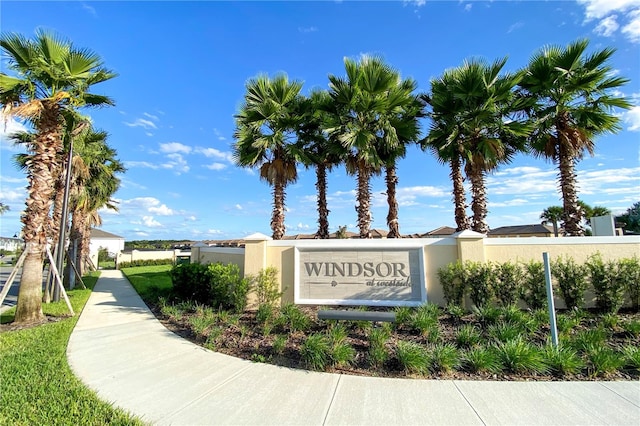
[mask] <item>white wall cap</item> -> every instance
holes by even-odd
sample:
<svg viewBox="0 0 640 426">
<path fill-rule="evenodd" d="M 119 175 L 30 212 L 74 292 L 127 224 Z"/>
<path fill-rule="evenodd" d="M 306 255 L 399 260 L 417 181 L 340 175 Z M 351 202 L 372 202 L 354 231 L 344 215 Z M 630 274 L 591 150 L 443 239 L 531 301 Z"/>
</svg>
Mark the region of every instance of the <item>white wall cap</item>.
<svg viewBox="0 0 640 426">
<path fill-rule="evenodd" d="M 451 235 L 451 237 L 461 239 L 477 239 L 486 238 L 486 235 L 481 233 L 476 232 L 471 230 L 462 230 L 464 231 L 457 232 Z"/>
<path fill-rule="evenodd" d="M 243 238 L 246 241 L 267 241 L 272 240 L 272 238 L 268 236 L 261 233 L 255 233 Z"/>
</svg>

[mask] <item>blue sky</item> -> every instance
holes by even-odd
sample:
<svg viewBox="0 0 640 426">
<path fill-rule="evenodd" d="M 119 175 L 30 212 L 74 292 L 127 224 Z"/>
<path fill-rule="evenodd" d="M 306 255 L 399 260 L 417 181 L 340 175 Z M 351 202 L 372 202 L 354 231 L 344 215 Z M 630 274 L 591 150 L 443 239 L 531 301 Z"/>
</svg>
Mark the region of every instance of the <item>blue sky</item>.
<svg viewBox="0 0 640 426">
<path fill-rule="evenodd" d="M 116 107 L 89 111 L 95 127 L 109 132 L 109 142 L 128 169 L 116 194 L 120 212 L 102 211 L 103 230 L 131 239 L 176 239 L 197 240 L 239 238 L 258 231 L 270 236 L 271 190 L 253 171 L 234 166 L 231 156 L 235 114 L 242 100 L 247 80 L 261 73 L 286 72 L 290 78 L 304 81 L 303 93 L 328 86 L 327 74 L 344 75 L 343 58 L 371 54 L 381 55 L 404 76 L 416 79 L 422 92 L 429 90 L 429 80 L 471 57 L 498 58 L 508 55 L 507 70 L 522 68 L 537 49 L 548 44 L 565 45 L 581 37 L 590 38 L 592 49 L 610 46 L 618 49 L 611 62 L 615 72 L 632 80 L 622 91 L 636 106 L 628 112 L 620 111 L 623 132 L 597 138 L 597 155 L 583 159 L 577 166 L 580 198 L 592 205 L 602 205 L 619 214 L 640 199 L 640 0 L 520 1 L 424 1 L 346 2 L 294 2 L 122 2 L 27 2 L 2 1 L 0 14 L 2 32 L 17 32 L 32 37 L 36 28 L 52 29 L 81 47 L 92 48 L 119 77 L 95 87 L 95 91 L 115 98 Z M 493 228 L 508 225 L 539 223 L 542 209 L 561 204 L 554 165 L 541 159 L 521 156 L 488 177 L 489 225 Z M 412 147 L 398 166 L 401 233 L 420 233 L 454 223 L 449 171 L 429 154 Z M 10 237 L 21 230 L 19 218 L 26 196 L 24 175 L 13 166 L 12 157 L 17 152 L 5 135 L 22 127 L 21 123 L 8 119 L 0 135 L 0 200 L 12 209 L 1 217 L 0 235 Z M 299 181 L 287 188 L 287 235 L 316 231 L 315 171 L 299 168 Z M 343 224 L 356 231 L 355 180 L 340 167 L 329 174 L 329 201 L 331 231 Z M 373 178 L 373 228 L 386 229 L 386 204 L 383 178 Z"/>
</svg>

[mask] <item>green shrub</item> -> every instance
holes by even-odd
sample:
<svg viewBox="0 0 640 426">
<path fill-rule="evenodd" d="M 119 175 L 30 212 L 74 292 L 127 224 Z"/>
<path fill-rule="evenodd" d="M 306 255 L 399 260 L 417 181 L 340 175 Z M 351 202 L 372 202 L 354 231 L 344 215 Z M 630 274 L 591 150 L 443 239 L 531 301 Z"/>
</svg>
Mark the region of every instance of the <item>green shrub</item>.
<svg viewBox="0 0 640 426">
<path fill-rule="evenodd" d="M 497 308 L 489 305 L 482 307 L 476 307 L 472 310 L 477 320 L 485 327 L 494 324 L 499 320 L 501 311 Z"/>
<path fill-rule="evenodd" d="M 452 304 L 448 304 L 446 308 L 446 312 L 456 321 L 460 321 L 463 316 L 465 315 L 465 310 L 461 307 L 463 306 Z"/>
<path fill-rule="evenodd" d="M 175 264 L 171 258 L 167 258 L 165 259 L 144 259 L 134 260 L 130 262 L 118 262 L 117 269 L 127 268 L 132 267 L 147 266 L 170 265 Z"/>
<path fill-rule="evenodd" d="M 308 336 L 302 344 L 300 348 L 300 354 L 303 361 L 310 369 L 321 371 L 325 370 L 330 358 L 330 354 L 331 350 L 330 345 L 325 335 L 317 333 L 315 333 Z"/>
<path fill-rule="evenodd" d="M 296 305 L 290 303 L 285 305 L 281 309 L 281 320 L 284 326 L 288 328 L 292 332 L 301 331 L 305 331 L 309 329 L 311 325 L 311 319 Z"/>
<path fill-rule="evenodd" d="M 388 328 L 383 327 L 381 328 L 376 328 L 372 329 L 369 335 L 369 361 L 371 365 L 378 368 L 382 367 L 389 357 L 389 354 L 386 345 L 390 337 L 390 333 Z"/>
<path fill-rule="evenodd" d="M 330 349 L 330 359 L 333 365 L 340 367 L 345 366 L 351 363 L 355 357 L 356 351 L 347 341 L 347 332 L 343 325 L 337 325 L 330 328 L 327 335 Z"/>
<path fill-rule="evenodd" d="M 637 338 L 640 334 L 640 320 L 632 320 L 622 323 L 622 327 L 627 334 L 635 338 Z"/>
<path fill-rule="evenodd" d="M 281 293 L 279 289 L 278 276 L 278 270 L 274 267 L 270 267 L 261 270 L 256 276 L 250 276 L 251 283 L 256 295 L 258 306 L 266 305 L 275 306 L 281 297 Z"/>
<path fill-rule="evenodd" d="M 570 341 L 569 345 L 581 353 L 587 353 L 604 345 L 607 338 L 607 334 L 605 330 L 601 328 L 596 328 L 592 329 L 589 329 L 578 332 Z"/>
<path fill-rule="evenodd" d="M 428 373 L 429 355 L 425 348 L 417 343 L 404 341 L 399 341 L 396 347 L 396 356 L 399 363 L 407 373 Z"/>
<path fill-rule="evenodd" d="M 191 263 L 189 264 L 182 264 L 174 266 L 170 271 L 170 275 L 175 293 L 177 297 L 183 300 L 192 300 L 202 304 L 210 304 L 210 284 L 211 276 L 207 266 L 200 263 Z"/>
<path fill-rule="evenodd" d="M 473 325 L 469 324 L 466 324 L 459 328 L 456 334 L 456 344 L 461 348 L 470 348 L 476 346 L 480 342 L 481 338 L 481 333 L 479 329 Z"/>
<path fill-rule="evenodd" d="M 226 264 L 218 263 L 209 264 L 208 268 L 210 276 L 210 305 L 216 308 L 231 309 L 238 313 L 243 312 L 247 304 L 247 298 L 250 288 L 250 281 L 240 277 L 240 269 L 238 265 L 232 263 Z"/>
<path fill-rule="evenodd" d="M 542 360 L 551 374 L 562 377 L 568 374 L 578 374 L 584 366 L 584 362 L 572 348 L 561 346 L 557 347 L 549 344 L 544 347 L 542 355 L 543 359 Z"/>
<path fill-rule="evenodd" d="M 448 264 L 446 267 L 439 269 L 437 273 L 442 287 L 447 304 L 462 306 L 464 295 L 466 291 L 465 284 L 465 268 L 461 262 L 457 260 L 457 262 Z"/>
<path fill-rule="evenodd" d="M 470 297 L 476 307 L 481 308 L 489 305 L 492 298 L 492 290 L 491 286 L 492 276 L 492 268 L 490 264 L 485 264 L 478 262 L 468 261 L 464 263 L 465 273 L 465 285 L 468 289 Z"/>
<path fill-rule="evenodd" d="M 542 262 L 535 261 L 531 261 L 523 265 L 523 278 L 522 285 L 520 289 L 520 298 L 533 310 L 545 308 L 547 304 L 546 283 L 545 284 L 544 266 Z"/>
<path fill-rule="evenodd" d="M 467 371 L 472 373 L 481 372 L 496 373 L 500 371 L 502 367 L 501 367 L 500 362 L 494 351 L 490 348 L 484 347 L 473 347 L 462 354 L 461 359 L 462 368 Z"/>
<path fill-rule="evenodd" d="M 620 267 L 620 262 L 616 262 L 612 261 L 604 262 L 599 252 L 598 254 L 591 255 L 586 264 L 590 276 L 590 280 L 595 292 L 596 300 L 596 306 L 605 312 L 617 313 L 624 303 L 625 293 L 625 282 L 621 277 L 622 271 Z"/>
<path fill-rule="evenodd" d="M 488 327 L 487 333 L 498 343 L 504 343 L 521 337 L 521 329 L 516 325 L 512 323 L 508 322 L 499 322 Z"/>
<path fill-rule="evenodd" d="M 622 349 L 623 366 L 628 369 L 633 370 L 640 373 L 640 348 L 634 345 L 625 345 Z"/>
<path fill-rule="evenodd" d="M 394 310 L 396 318 L 395 324 L 398 327 L 405 325 L 409 326 L 415 313 L 415 309 L 407 307 L 396 307 Z"/>
<path fill-rule="evenodd" d="M 273 349 L 276 354 L 281 355 L 284 353 L 284 349 L 286 348 L 286 345 L 288 338 L 286 335 L 277 335 L 274 339 L 272 346 Z"/>
<path fill-rule="evenodd" d="M 519 291 L 522 286 L 524 274 L 520 265 L 515 263 L 508 262 L 500 264 L 493 265 L 493 277 L 494 275 L 493 285 L 494 293 L 498 303 L 502 306 L 508 306 L 513 305 L 518 301 Z"/>
<path fill-rule="evenodd" d="M 623 284 L 622 284 L 626 291 L 631 303 L 631 307 L 637 311 L 640 307 L 640 258 L 636 256 L 632 258 L 624 259 L 619 260 L 620 276 Z"/>
<path fill-rule="evenodd" d="M 619 369 L 622 368 L 625 363 L 623 356 L 610 348 L 601 346 L 591 348 L 587 353 L 587 357 L 589 362 L 588 369 L 591 376 L 605 377 L 613 373 Z"/>
<path fill-rule="evenodd" d="M 586 266 L 577 264 L 572 258 L 562 256 L 551 263 L 552 274 L 555 278 L 560 291 L 560 295 L 564 301 L 567 309 L 571 309 L 582 308 L 584 303 L 584 294 L 588 283 L 586 278 L 587 272 Z"/>
<path fill-rule="evenodd" d="M 428 355 L 428 360 L 429 370 L 433 372 L 447 372 L 456 369 L 460 366 L 460 355 L 457 348 L 453 344 L 447 343 L 445 344 L 438 344 L 432 347 Z"/>
<path fill-rule="evenodd" d="M 520 338 L 516 338 L 500 344 L 495 347 L 495 352 L 498 359 L 505 371 L 515 373 L 545 373 L 547 369 L 540 352 L 536 347 Z"/>
</svg>

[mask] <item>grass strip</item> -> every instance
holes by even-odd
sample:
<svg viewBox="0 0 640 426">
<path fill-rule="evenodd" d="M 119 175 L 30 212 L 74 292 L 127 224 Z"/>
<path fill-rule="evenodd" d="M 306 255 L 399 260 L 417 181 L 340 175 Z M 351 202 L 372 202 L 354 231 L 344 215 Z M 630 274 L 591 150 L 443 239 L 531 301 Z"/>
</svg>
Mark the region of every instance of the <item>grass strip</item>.
<svg viewBox="0 0 640 426">
<path fill-rule="evenodd" d="M 0 333 L 0 425 L 140 425 L 145 424 L 122 409 L 115 408 L 110 404 L 100 400 L 94 392 L 82 384 L 73 374 L 67 362 L 66 351 L 70 335 L 77 322 L 80 313 L 85 305 L 98 278 L 96 274 L 82 278 L 89 289 L 72 290 L 68 292 L 71 303 L 76 313 L 76 317 L 68 317 L 69 313 L 64 301 L 46 304 L 42 304 L 45 315 L 63 317 L 58 321 L 25 329 Z M 2 315 L 2 323 L 13 321 L 15 308 Z"/>
<path fill-rule="evenodd" d="M 173 286 L 169 272 L 173 266 L 171 265 L 156 265 L 154 266 L 149 266 L 122 268 L 121 271 L 125 275 L 136 291 L 145 302 L 156 303 L 160 297 L 168 297 L 171 293 Z"/>
</svg>

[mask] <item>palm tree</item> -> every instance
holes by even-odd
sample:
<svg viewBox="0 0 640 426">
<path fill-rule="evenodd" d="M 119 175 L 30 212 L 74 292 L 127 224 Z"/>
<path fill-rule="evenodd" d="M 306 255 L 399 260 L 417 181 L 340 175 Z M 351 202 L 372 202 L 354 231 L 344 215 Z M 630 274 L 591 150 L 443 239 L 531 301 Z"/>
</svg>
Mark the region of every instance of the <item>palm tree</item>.
<svg viewBox="0 0 640 426">
<path fill-rule="evenodd" d="M 381 58 L 365 56 L 358 62 L 349 58 L 344 60 L 347 77 L 343 78 L 330 75 L 329 93 L 334 103 L 334 124 L 327 129 L 330 136 L 337 139 L 347 151 L 345 158 L 345 164 L 348 173 L 357 175 L 357 203 L 358 225 L 360 232 L 360 238 L 371 238 L 370 226 L 371 222 L 370 201 L 371 197 L 370 176 L 378 174 L 385 165 L 385 161 L 380 157 L 380 140 L 398 140 L 390 116 L 396 101 L 390 94 L 401 83 L 398 73 L 386 64 Z"/>
<path fill-rule="evenodd" d="M 7 205 L 1 202 L 0 203 L 0 215 L 1 215 L 10 210 L 10 207 Z"/>
<path fill-rule="evenodd" d="M 487 233 L 489 229 L 486 223 L 487 207 L 485 181 L 486 173 L 495 170 L 499 164 L 509 162 L 516 153 L 524 149 L 526 136 L 530 133 L 530 126 L 524 122 L 513 118 L 522 105 L 516 101 L 513 90 L 520 78 L 519 74 L 500 74 L 506 62 L 506 57 L 489 64 L 482 60 L 473 59 L 464 62 L 462 66 L 446 71 L 440 79 L 432 81 L 432 94 L 426 98 L 430 103 L 432 110 L 430 114 L 434 120 L 430 134 L 424 143 L 438 150 L 440 159 L 452 162 L 452 179 L 458 187 L 453 189 L 456 199 L 456 221 L 459 229 L 464 227 L 463 198 L 459 195 L 462 190 L 458 169 L 462 166 L 458 162 L 462 159 L 465 165 L 465 173 L 471 184 L 473 217 L 471 226 L 473 230 L 482 233 Z"/>
<path fill-rule="evenodd" d="M 561 219 L 563 214 L 563 208 L 560 206 L 551 206 L 545 209 L 544 209 L 540 216 L 540 219 L 543 219 L 543 224 L 550 223 L 553 225 L 554 235 L 556 237 L 558 237 L 559 233 L 558 223 Z"/>
<path fill-rule="evenodd" d="M 566 47 L 548 46 L 543 48 L 532 57 L 519 84 L 523 96 L 534 102 L 528 113 L 536 120 L 536 127 L 530 138 L 530 144 L 535 155 L 543 157 L 558 164 L 559 172 L 558 179 L 563 201 L 563 227 L 569 236 L 585 235 L 580 225 L 583 215 L 578 201 L 575 165 L 587 152 L 593 155 L 595 146 L 594 139 L 597 135 L 608 132 L 614 133 L 620 130 L 619 119 L 614 112 L 614 108 L 630 108 L 630 103 L 624 98 L 616 95 L 615 91 L 630 80 L 613 75 L 611 66 L 606 63 L 616 50 L 607 48 L 587 54 L 588 40 L 577 40 Z"/>
<path fill-rule="evenodd" d="M 34 41 L 17 34 L 0 35 L 0 44 L 7 59 L 7 69 L 14 71 L 14 77 L 0 72 L 0 101 L 6 113 L 29 119 L 33 124 L 37 136 L 30 146 L 33 157 L 29 179 L 26 209 L 22 216 L 26 255 L 21 280 L 15 317 L 15 322 L 20 323 L 39 321 L 43 316 L 41 307 L 43 258 L 47 242 L 46 228 L 48 215 L 52 202 L 54 175 L 59 166 L 59 158 L 63 148 L 62 138 L 64 113 L 76 107 L 110 105 L 114 104 L 109 98 L 87 92 L 93 85 L 113 78 L 115 74 L 104 68 L 101 59 L 94 53 L 86 49 L 78 49 L 70 42 L 43 31 L 37 31 Z"/>
<path fill-rule="evenodd" d="M 271 226 L 274 240 L 282 239 L 285 233 L 285 192 L 287 184 L 297 181 L 296 159 L 291 147 L 295 141 L 295 131 L 297 124 L 296 106 L 299 102 L 302 83 L 297 81 L 289 81 L 287 76 L 283 74 L 272 78 L 262 75 L 247 82 L 244 103 L 235 117 L 236 127 L 234 134 L 236 141 L 233 154 L 236 164 L 243 167 L 260 167 L 260 177 L 273 187 L 273 208 Z"/>
<path fill-rule="evenodd" d="M 326 91 L 313 91 L 309 98 L 304 98 L 300 103 L 298 112 L 300 119 L 298 124 L 296 150 L 295 154 L 298 160 L 307 167 L 315 167 L 316 173 L 317 204 L 318 210 L 318 229 L 315 235 L 316 239 L 326 239 L 330 238 L 328 216 L 330 212 L 327 205 L 327 172 L 340 163 L 345 151 L 341 145 L 330 139 L 324 130 L 328 116 L 327 112 L 331 109 L 331 99 Z"/>
<path fill-rule="evenodd" d="M 398 182 L 396 167 L 397 160 L 403 158 L 406 154 L 406 148 L 408 144 L 417 142 L 420 133 L 419 118 L 423 117 L 423 106 L 418 96 L 413 94 L 417 87 L 417 83 L 413 79 L 398 80 L 397 85 L 388 92 L 387 112 L 379 118 L 389 122 L 384 127 L 383 135 L 378 142 L 379 154 L 384 163 L 387 201 L 388 205 L 387 223 L 389 230 L 386 238 L 401 238 L 398 217 L 398 202 L 396 196 L 396 189 Z"/>
<path fill-rule="evenodd" d="M 84 260 L 88 258 L 90 231 L 92 226 L 99 225 L 101 221 L 96 211 L 104 207 L 117 211 L 115 203 L 112 199 L 113 194 L 117 191 L 120 185 L 120 180 L 116 175 L 125 171 L 124 167 L 117 157 L 117 152 L 107 144 L 106 140 L 108 136 L 106 132 L 87 128 L 74 138 L 74 150 L 70 201 L 72 221 L 70 236 L 70 240 L 77 242 L 78 248 L 74 262 L 82 275 L 86 268 Z"/>
</svg>

